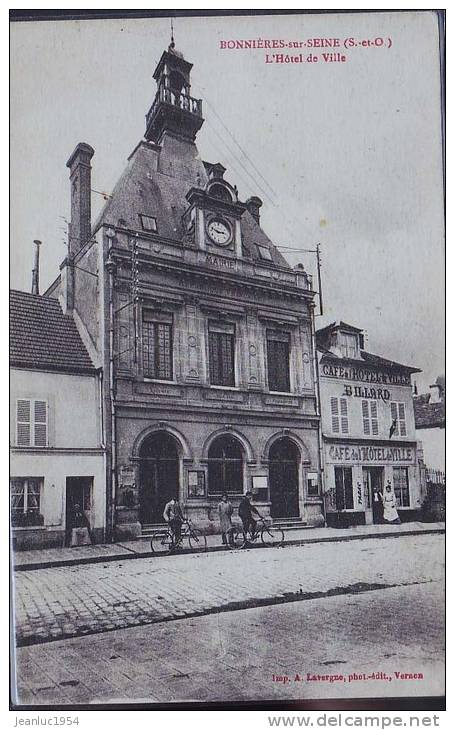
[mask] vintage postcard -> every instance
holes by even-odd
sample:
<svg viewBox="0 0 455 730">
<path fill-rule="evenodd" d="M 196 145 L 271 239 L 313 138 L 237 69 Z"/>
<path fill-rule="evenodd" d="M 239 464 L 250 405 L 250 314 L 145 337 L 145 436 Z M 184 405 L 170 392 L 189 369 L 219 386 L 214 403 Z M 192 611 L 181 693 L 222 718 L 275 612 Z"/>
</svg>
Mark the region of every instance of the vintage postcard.
<svg viewBox="0 0 455 730">
<path fill-rule="evenodd" d="M 444 308 L 444 15 L 442 11 L 289 12 L 281 14 L 199 15 L 100 17 L 11 17 L 11 172 L 10 415 L 11 431 L 10 516 L 13 604 L 11 662 L 13 707 L 32 708 L 107 705 L 177 706 L 183 703 L 299 702 L 300 707 L 351 700 L 419 701 L 444 699 L 445 397 Z"/>
</svg>

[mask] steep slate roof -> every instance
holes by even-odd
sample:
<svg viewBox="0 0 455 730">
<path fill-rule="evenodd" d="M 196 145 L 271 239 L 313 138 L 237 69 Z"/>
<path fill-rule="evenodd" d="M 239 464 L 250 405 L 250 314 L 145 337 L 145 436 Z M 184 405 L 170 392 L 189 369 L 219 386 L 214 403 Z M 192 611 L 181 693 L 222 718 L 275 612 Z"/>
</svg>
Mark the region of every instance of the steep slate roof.
<svg viewBox="0 0 455 730">
<path fill-rule="evenodd" d="M 103 222 L 118 225 L 120 219 L 126 221 L 123 225 L 133 230 L 141 230 L 140 214 L 152 216 L 157 219 L 157 235 L 184 243 L 185 232 L 182 225 L 182 216 L 189 206 L 185 196 L 192 187 L 204 188 L 208 181 L 207 164 L 202 161 L 195 145 L 188 142 L 183 143 L 166 135 L 160 146 L 143 140 L 137 146 L 130 156 L 126 167 L 116 185 L 110 198 L 102 210 L 93 228 L 94 233 Z M 255 243 L 270 249 L 272 262 L 282 267 L 290 268 L 289 264 L 260 227 L 247 209 L 241 217 L 241 226 L 243 243 L 247 258 L 264 262 L 260 257 Z M 191 245 L 186 240 L 184 245 Z"/>
<path fill-rule="evenodd" d="M 35 370 L 44 370 L 75 372 L 94 372 L 95 369 L 82 341 L 72 316 L 63 314 L 58 300 L 14 290 L 10 294 L 10 365 Z"/>
<path fill-rule="evenodd" d="M 417 429 L 428 428 L 445 427 L 445 402 L 430 403 L 430 394 L 424 394 L 413 398 L 414 407 L 415 423 Z"/>
</svg>

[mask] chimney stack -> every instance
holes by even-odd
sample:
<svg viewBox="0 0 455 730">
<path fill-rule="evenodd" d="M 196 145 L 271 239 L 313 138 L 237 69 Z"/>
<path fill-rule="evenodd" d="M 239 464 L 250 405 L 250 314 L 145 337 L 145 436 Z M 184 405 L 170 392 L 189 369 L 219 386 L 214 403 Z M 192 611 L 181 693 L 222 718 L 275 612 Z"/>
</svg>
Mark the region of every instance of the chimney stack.
<svg viewBox="0 0 455 730">
<path fill-rule="evenodd" d="M 69 234 L 68 255 L 71 260 L 90 238 L 91 232 L 91 159 L 94 154 L 93 148 L 86 143 L 79 143 L 67 162 L 67 166 L 70 170 L 71 198 L 71 221 L 69 227 Z"/>
<path fill-rule="evenodd" d="M 35 247 L 35 252 L 34 267 L 32 270 L 32 286 L 31 293 L 34 294 L 39 295 L 39 259 L 40 253 L 39 248 L 42 242 L 38 240 L 34 240 Z"/>
<path fill-rule="evenodd" d="M 245 204 L 248 210 L 258 224 L 260 224 L 260 209 L 263 204 L 261 199 L 257 196 L 253 196 L 248 199 Z"/>
</svg>

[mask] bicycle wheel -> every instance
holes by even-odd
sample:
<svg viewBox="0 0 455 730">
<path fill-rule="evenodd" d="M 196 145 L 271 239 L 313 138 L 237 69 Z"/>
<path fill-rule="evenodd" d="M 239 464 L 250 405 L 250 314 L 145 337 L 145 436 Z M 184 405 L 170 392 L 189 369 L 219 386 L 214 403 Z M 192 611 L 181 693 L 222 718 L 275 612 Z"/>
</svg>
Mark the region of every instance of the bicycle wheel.
<svg viewBox="0 0 455 730">
<path fill-rule="evenodd" d="M 207 540 L 205 534 L 202 533 L 202 531 L 194 528 L 192 528 L 188 536 L 188 538 L 190 549 L 197 551 L 207 551 Z"/>
<path fill-rule="evenodd" d="M 245 544 L 245 540 L 243 530 L 238 528 L 233 528 L 229 537 L 228 546 L 231 549 L 237 549 L 241 548 Z"/>
<path fill-rule="evenodd" d="M 163 554 L 172 552 L 174 548 L 174 543 L 172 538 L 168 532 L 158 532 L 153 534 L 151 540 L 151 549 L 154 554 Z"/>
<path fill-rule="evenodd" d="M 281 546 L 284 542 L 284 533 L 282 529 L 271 525 L 265 525 L 261 531 L 261 540 L 264 545 L 277 546 Z"/>
</svg>

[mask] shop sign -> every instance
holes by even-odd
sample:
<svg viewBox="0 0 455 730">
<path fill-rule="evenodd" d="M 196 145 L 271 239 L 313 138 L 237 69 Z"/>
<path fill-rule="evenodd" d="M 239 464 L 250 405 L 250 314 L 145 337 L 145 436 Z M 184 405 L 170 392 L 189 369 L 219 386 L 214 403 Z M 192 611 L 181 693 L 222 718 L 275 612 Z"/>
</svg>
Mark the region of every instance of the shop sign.
<svg viewBox="0 0 455 730">
<path fill-rule="evenodd" d="M 344 390 L 343 395 L 350 397 L 359 397 L 363 399 L 374 399 L 386 402 L 390 400 L 391 395 L 389 390 L 385 388 L 381 388 L 358 386 L 344 385 Z"/>
<path fill-rule="evenodd" d="M 363 367 L 346 366 L 333 364 L 324 363 L 321 368 L 323 376 L 333 377 L 337 378 L 365 382 L 363 383 L 390 385 L 411 385 L 410 375 L 402 373 L 397 373 L 378 370 L 373 370 Z"/>
<path fill-rule="evenodd" d="M 341 445 L 330 445 L 328 454 L 329 459 L 332 463 L 336 463 L 340 462 L 345 463 L 402 463 L 409 464 L 414 462 L 414 449 L 411 447 L 392 447 L 367 445 L 363 446 Z"/>
</svg>

